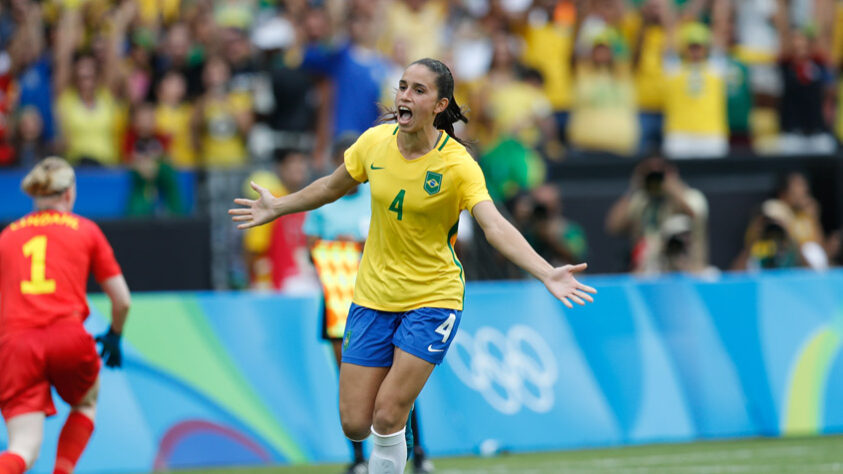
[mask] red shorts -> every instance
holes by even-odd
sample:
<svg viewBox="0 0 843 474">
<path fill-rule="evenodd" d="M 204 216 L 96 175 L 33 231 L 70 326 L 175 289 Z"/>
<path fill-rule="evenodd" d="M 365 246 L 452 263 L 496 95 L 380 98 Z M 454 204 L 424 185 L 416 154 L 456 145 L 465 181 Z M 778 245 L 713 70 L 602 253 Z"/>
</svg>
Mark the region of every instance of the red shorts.
<svg viewBox="0 0 843 474">
<path fill-rule="evenodd" d="M 0 338 L 0 412 L 6 420 L 25 413 L 42 412 L 49 416 L 57 414 L 51 395 L 51 386 L 55 387 L 60 397 L 72 406 L 80 402 L 96 382 L 100 368 L 100 362 L 93 339 L 79 321 L 65 320 L 47 327 L 27 330 L 5 335 Z"/>
</svg>

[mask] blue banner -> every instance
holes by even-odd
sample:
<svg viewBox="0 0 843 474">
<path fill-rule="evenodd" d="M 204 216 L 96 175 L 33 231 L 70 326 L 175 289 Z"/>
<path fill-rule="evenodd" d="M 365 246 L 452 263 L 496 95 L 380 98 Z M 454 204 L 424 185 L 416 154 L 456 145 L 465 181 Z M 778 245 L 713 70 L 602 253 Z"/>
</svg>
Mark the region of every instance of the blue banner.
<svg viewBox="0 0 843 474">
<path fill-rule="evenodd" d="M 599 289 L 595 304 L 568 310 L 536 282 L 469 283 L 462 323 L 444 363 L 435 370 L 418 403 L 426 448 L 434 455 L 456 455 L 498 450 L 527 451 L 728 437 L 820 434 L 843 432 L 843 271 L 822 274 L 791 272 L 723 276 L 715 281 L 678 277 L 643 280 L 626 277 L 590 277 L 588 282 Z M 348 459 L 350 450 L 341 432 L 337 412 L 337 374 L 330 347 L 319 339 L 319 298 L 240 293 L 137 294 L 125 338 L 126 365 L 122 371 L 104 370 L 97 429 L 77 472 L 111 472 L 227 465 L 338 462 Z M 48 422 L 45 442 L 34 472 L 51 472 L 55 444 L 67 407 Z M 94 313 L 87 324 L 94 334 L 106 328 L 107 301 L 100 296 L 92 298 Z"/>
</svg>

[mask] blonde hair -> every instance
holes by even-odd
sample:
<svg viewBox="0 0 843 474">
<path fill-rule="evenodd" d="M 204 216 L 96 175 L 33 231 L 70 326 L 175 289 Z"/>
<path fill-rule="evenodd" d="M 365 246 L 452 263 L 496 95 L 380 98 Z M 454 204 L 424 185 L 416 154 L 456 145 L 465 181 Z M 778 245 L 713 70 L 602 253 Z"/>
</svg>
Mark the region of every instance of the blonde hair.
<svg viewBox="0 0 843 474">
<path fill-rule="evenodd" d="M 21 188 L 25 193 L 34 198 L 39 198 L 55 196 L 62 193 L 71 187 L 75 182 L 75 174 L 72 167 L 63 159 L 59 157 L 48 157 L 40 162 L 26 175 L 21 184 Z"/>
</svg>

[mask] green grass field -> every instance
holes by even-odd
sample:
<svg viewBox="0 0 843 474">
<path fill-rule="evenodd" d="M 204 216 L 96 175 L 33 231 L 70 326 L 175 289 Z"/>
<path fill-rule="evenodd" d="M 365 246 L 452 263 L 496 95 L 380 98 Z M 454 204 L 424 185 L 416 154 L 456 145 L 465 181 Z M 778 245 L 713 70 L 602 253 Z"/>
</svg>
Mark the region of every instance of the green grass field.
<svg viewBox="0 0 843 474">
<path fill-rule="evenodd" d="M 678 474 L 721 473 L 796 473 L 803 474 L 833 472 L 843 472 L 843 435 L 822 437 L 775 439 L 758 439 L 640 446 L 619 448 L 509 455 L 485 458 L 478 457 L 434 458 L 437 474 L 540 474 L 561 473 L 580 474 L 603 473 Z M 253 468 L 177 471 L 178 474 L 210 473 L 217 474 L 262 474 L 267 473 L 338 474 L 342 472 L 342 465 L 319 465 L 278 468 Z"/>
</svg>

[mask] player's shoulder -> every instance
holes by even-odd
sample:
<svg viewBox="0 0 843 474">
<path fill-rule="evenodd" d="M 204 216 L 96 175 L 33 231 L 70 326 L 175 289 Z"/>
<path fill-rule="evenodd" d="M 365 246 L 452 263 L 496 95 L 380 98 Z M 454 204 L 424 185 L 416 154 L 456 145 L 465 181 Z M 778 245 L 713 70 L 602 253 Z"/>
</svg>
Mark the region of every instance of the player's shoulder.
<svg viewBox="0 0 843 474">
<path fill-rule="evenodd" d="M 385 124 L 381 124 L 371 127 L 361 134 L 357 141 L 358 144 L 373 144 L 388 139 L 397 133 L 398 129 L 398 125 L 386 123 Z"/>
<path fill-rule="evenodd" d="M 476 161 L 465 146 L 449 135 L 445 134 L 444 137 L 437 146 L 437 150 L 448 165 L 457 167 L 472 166 L 477 165 Z"/>
</svg>

